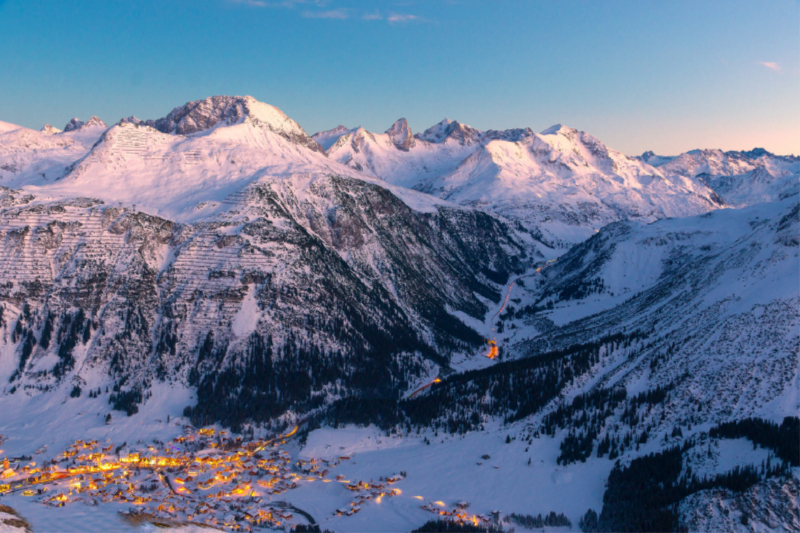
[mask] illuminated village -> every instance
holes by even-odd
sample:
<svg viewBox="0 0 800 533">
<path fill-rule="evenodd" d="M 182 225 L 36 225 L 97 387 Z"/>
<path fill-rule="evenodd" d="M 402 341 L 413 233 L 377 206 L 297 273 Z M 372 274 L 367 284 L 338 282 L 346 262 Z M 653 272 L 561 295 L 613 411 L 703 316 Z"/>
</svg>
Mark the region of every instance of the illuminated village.
<svg viewBox="0 0 800 533">
<path fill-rule="evenodd" d="M 379 482 L 350 480 L 341 475 L 332 475 L 331 470 L 350 457 L 339 457 L 334 460 L 309 459 L 292 462 L 289 453 L 280 447 L 299 430 L 296 425 L 289 433 L 270 440 L 246 440 L 209 428 L 197 430 L 187 426 L 183 435 L 166 444 L 156 441 L 149 445 L 118 445 L 78 440 L 53 460 L 39 464 L 29 456 L 3 461 L 0 495 L 21 494 L 47 506 L 60 507 L 81 503 L 90 507 L 115 502 L 131 505 L 120 513 L 134 523 L 146 522 L 166 527 L 194 524 L 227 531 L 252 531 L 262 529 L 279 529 L 312 522 L 314 518 L 288 503 L 271 498 L 309 482 L 340 483 L 343 489 L 354 493 L 350 504 L 335 511 L 338 516 L 351 516 L 359 512 L 363 506 L 402 494 L 402 489 L 391 486 L 405 479 L 405 473 L 382 478 Z M 470 515 L 466 512 L 467 502 L 456 503 L 450 511 L 442 501 L 421 503 L 421 508 L 449 521 L 478 523 L 489 522 L 490 517 Z"/>
</svg>

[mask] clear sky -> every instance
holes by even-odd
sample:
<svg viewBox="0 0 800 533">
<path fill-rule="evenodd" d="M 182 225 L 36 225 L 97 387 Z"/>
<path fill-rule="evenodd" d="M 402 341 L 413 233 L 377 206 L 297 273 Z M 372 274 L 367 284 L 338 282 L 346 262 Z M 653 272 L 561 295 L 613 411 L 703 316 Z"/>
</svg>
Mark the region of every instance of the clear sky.
<svg viewBox="0 0 800 533">
<path fill-rule="evenodd" d="M 97 115 L 110 124 L 122 117 L 158 118 L 184 102 L 218 94 L 248 94 L 280 108 L 311 133 L 340 124 L 382 132 L 400 117 L 406 117 L 416 133 L 447 117 L 485 130 L 529 126 L 537 132 L 559 122 L 591 133 L 612 147 L 634 156 L 648 149 L 667 155 L 695 148 L 749 149 L 758 146 L 781 154 L 800 153 L 800 2 L 796 0 L 652 1 L 392 0 L 0 0 L 0 120 L 39 129 L 46 122 L 62 128 L 70 118 Z"/>
</svg>

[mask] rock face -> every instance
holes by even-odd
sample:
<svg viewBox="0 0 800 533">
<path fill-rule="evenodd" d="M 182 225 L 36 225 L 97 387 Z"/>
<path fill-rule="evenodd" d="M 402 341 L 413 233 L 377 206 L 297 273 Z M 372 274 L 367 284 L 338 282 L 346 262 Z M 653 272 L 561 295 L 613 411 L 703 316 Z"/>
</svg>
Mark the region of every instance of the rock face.
<svg viewBox="0 0 800 533">
<path fill-rule="evenodd" d="M 107 128 L 107 126 L 101 119 L 96 116 L 92 116 L 88 121 L 84 122 L 76 118 L 71 119 L 69 123 L 65 126 L 63 132 L 69 132 L 85 128 Z"/>
<path fill-rule="evenodd" d="M 0 199 L 1 276 L 10 281 L 0 291 L 6 357 L 13 358 L 6 388 L 47 390 L 65 382 L 80 384 L 104 375 L 134 396 L 155 380 L 176 381 L 200 386 L 197 416 L 226 417 L 235 412 L 263 419 L 281 414 L 287 409 L 308 410 L 335 385 L 339 396 L 373 394 L 391 397 L 407 386 L 408 381 L 433 366 L 447 366 L 451 354 L 479 350 L 484 339 L 450 312 L 458 312 L 481 320 L 487 311 L 486 300 L 499 300 L 501 285 L 510 274 L 522 271 L 531 260 L 512 230 L 496 219 L 478 211 L 444 207 L 433 213 L 417 213 L 384 188 L 348 177 L 297 177 L 290 180 L 263 180 L 238 196 L 237 206 L 227 218 L 186 225 L 92 200 L 41 202 L 21 192 L 5 188 Z M 257 398 L 263 410 L 250 408 Z M 253 374 L 267 380 L 252 382 Z"/>
<path fill-rule="evenodd" d="M 784 480 L 770 479 L 756 484 L 744 491 L 738 493 L 725 489 L 708 490 L 692 495 L 680 504 L 679 508 L 681 521 L 689 530 L 704 533 L 711 533 L 721 531 L 735 532 L 768 531 L 800 531 L 800 487 L 796 479 L 789 478 Z"/>
<path fill-rule="evenodd" d="M 318 152 L 324 153 L 323 149 L 294 121 L 277 108 L 260 102 L 249 96 L 215 96 L 191 102 L 172 110 L 166 117 L 155 120 L 149 120 L 145 123 L 165 133 L 189 135 L 212 129 L 220 124 L 233 125 L 246 120 L 280 135 L 293 143 Z"/>
<path fill-rule="evenodd" d="M 533 135 L 533 131 L 529 128 L 521 129 L 512 129 L 501 131 L 494 130 L 482 131 L 465 124 L 445 118 L 443 121 L 429 128 L 422 133 L 415 136 L 417 139 L 432 143 L 442 143 L 448 140 L 452 140 L 462 145 L 467 145 L 479 143 L 486 143 L 492 140 L 503 140 L 511 142 L 517 142 L 522 139 Z"/>
<path fill-rule="evenodd" d="M 478 142 L 480 135 L 479 131 L 467 125 L 445 118 L 443 121 L 427 129 L 421 134 L 417 134 L 417 138 L 421 140 L 433 143 L 441 143 L 448 139 L 452 139 L 463 145 Z"/>
<path fill-rule="evenodd" d="M 400 150 L 407 151 L 415 145 L 415 141 L 411 131 L 405 118 L 402 118 L 397 121 L 385 132 L 391 139 L 394 145 Z"/>
<path fill-rule="evenodd" d="M 65 126 L 63 130 L 65 132 L 69 132 L 77 129 L 84 125 L 84 122 L 80 120 L 77 118 L 72 118 Z"/>
</svg>

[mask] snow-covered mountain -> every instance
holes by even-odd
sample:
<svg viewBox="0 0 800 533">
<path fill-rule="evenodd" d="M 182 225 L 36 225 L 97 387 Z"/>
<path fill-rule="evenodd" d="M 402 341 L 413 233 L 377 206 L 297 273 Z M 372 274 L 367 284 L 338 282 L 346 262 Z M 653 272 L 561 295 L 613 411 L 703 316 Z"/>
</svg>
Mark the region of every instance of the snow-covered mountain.
<svg viewBox="0 0 800 533">
<path fill-rule="evenodd" d="M 52 135 L 10 125 L 0 135 L 0 183 L 13 188 L 21 187 L 46 197 L 77 197 L 89 194 L 106 202 L 120 202 L 127 206 L 137 205 L 140 210 L 182 221 L 196 220 L 228 209 L 224 201 L 252 182 L 265 176 L 286 177 L 296 174 L 332 174 L 352 177 L 388 188 L 418 210 L 428 211 L 449 203 L 418 192 L 391 185 L 329 160 L 325 155 L 297 143 L 259 121 L 247 119 L 228 125 L 220 125 L 187 136 L 163 133 L 131 117 L 109 128 L 85 125 L 72 131 Z"/>
<path fill-rule="evenodd" d="M 579 479 L 579 485 L 594 483 L 603 464 L 619 461 L 610 473 L 604 471 L 605 493 L 599 518 L 587 511 L 583 531 L 662 530 L 686 525 L 692 530 L 749 530 L 769 527 L 790 530 L 798 523 L 798 458 L 782 454 L 785 471 L 778 479 L 765 479 L 765 462 L 776 460 L 766 439 L 777 442 L 778 425 L 800 412 L 800 286 L 800 206 L 795 198 L 738 209 L 722 209 L 697 217 L 662 220 L 649 224 L 631 221 L 613 223 L 535 274 L 521 278 L 509 290 L 509 302 L 494 324 L 505 361 L 488 368 L 455 374 L 434 385 L 430 393 L 403 406 L 413 423 L 459 434 L 490 428 L 493 420 L 503 419 L 508 436 L 519 440 L 538 468 L 530 474 L 542 491 L 559 490 L 557 485 Z M 741 428 L 750 422 L 754 428 L 774 424 L 771 438 L 757 429 L 724 435 L 714 429 L 727 424 Z M 730 476 L 736 470 L 752 469 L 747 482 L 727 484 L 714 476 Z M 797 427 L 785 434 L 787 449 L 798 450 Z M 543 466 L 555 486 L 540 474 Z M 676 506 L 667 512 L 664 501 Z M 764 498 L 755 503 L 748 495 Z"/>
<path fill-rule="evenodd" d="M 31 184 L 50 183 L 63 176 L 66 167 L 87 153 L 108 127 L 93 116 L 86 124 L 74 118 L 66 127 L 64 132 L 56 132 L 55 128 L 43 128 L 42 132 L 6 123 L 0 123 L 0 184 L 7 186 L 22 186 Z"/>
<path fill-rule="evenodd" d="M 77 118 L 72 118 L 68 124 L 64 128 L 63 132 L 68 132 L 75 131 L 80 129 L 101 128 L 107 128 L 107 125 L 100 119 L 96 116 L 92 116 L 90 119 L 85 122 Z"/>
<path fill-rule="evenodd" d="M 47 134 L 54 135 L 52 134 L 62 133 L 63 130 L 61 130 L 49 124 L 45 124 L 40 131 Z"/>
<path fill-rule="evenodd" d="M 460 313 L 481 321 L 508 274 L 521 272 L 529 261 L 525 247 L 506 225 L 479 211 L 442 207 L 430 213 L 415 212 L 385 188 L 352 178 L 298 175 L 282 179 L 267 178 L 252 184 L 229 203 L 228 213 L 188 225 L 88 199 L 49 201 L 7 188 L 2 195 L 3 278 L 15 280 L 3 290 L 3 311 L 6 339 L 2 364 L 6 393 L 23 387 L 41 391 L 76 384 L 97 385 L 114 380 L 141 392 L 156 378 L 184 383 L 213 382 L 226 371 L 241 380 L 255 348 L 275 354 L 277 389 L 254 388 L 252 394 L 276 394 L 284 399 L 272 409 L 322 393 L 335 379 L 342 391 L 357 386 L 359 372 L 379 372 L 386 380 L 372 385 L 389 393 L 430 365 L 446 365 L 451 353 L 476 353 L 483 342 L 479 334 L 449 313 Z M 282 384 L 295 371 L 309 376 L 308 388 L 285 390 Z M 217 402 L 228 392 L 217 390 Z"/>
<path fill-rule="evenodd" d="M 696 150 L 672 157 L 657 156 L 652 152 L 646 152 L 639 158 L 669 174 L 701 179 L 706 183 L 729 204 L 739 206 L 751 205 L 757 203 L 781 200 L 800 191 L 800 156 L 778 156 L 760 148 L 747 151 Z"/>
<path fill-rule="evenodd" d="M 215 96 L 202 100 L 190 102 L 174 109 L 164 118 L 146 121 L 145 124 L 165 133 L 188 135 L 211 130 L 220 125 L 227 126 L 245 123 L 268 130 L 279 135 L 289 141 L 314 151 L 323 151 L 296 122 L 288 117 L 279 109 L 259 101 L 249 96 L 243 97 Z"/>
<path fill-rule="evenodd" d="M 676 157 L 626 157 L 587 133 L 558 125 L 537 134 L 530 129 L 481 131 L 447 119 L 416 136 L 403 118 L 381 134 L 342 126 L 310 136 L 280 110 L 249 97 L 219 97 L 186 103 L 156 121 L 127 117 L 109 127 L 96 117 L 38 131 L 0 122 L 0 429 L 16 454 L 70 438 L 133 438 L 176 430 L 152 418 L 168 414 L 183 424 L 223 424 L 239 431 L 303 420 L 297 457 L 362 455 L 342 472 L 378 480 L 386 463 L 411 474 L 406 502 L 391 503 L 394 514 L 325 519 L 341 530 L 409 530 L 419 525 L 420 499 L 473 502 L 475 514 L 502 508 L 499 525 L 521 527 L 539 522 L 509 512 L 560 512 L 587 530 L 630 529 L 619 518 L 651 513 L 644 503 L 628 501 L 631 482 L 674 498 L 654 513 L 698 529 L 780 526 L 791 529 L 800 519 L 776 508 L 798 509 L 797 483 L 786 479 L 787 455 L 779 453 L 778 423 L 800 411 L 800 317 L 799 158 L 752 152 L 693 151 Z M 335 483 L 317 483 L 300 501 L 335 516 Z M 640 480 L 649 462 L 671 465 L 668 478 Z M 31 434 L 27 412 L 47 420 L 47 431 Z M 103 416 L 111 409 L 132 414 L 106 427 Z M 378 429 L 333 429 L 352 423 L 376 425 Z M 729 475 L 733 466 L 753 466 L 757 471 Z M 720 433 L 725 423 L 749 425 Z M 102 399 L 85 391 L 112 390 Z"/>
<path fill-rule="evenodd" d="M 282 114 L 247 98 L 188 105 L 155 124 L 173 131 L 167 134 L 132 118 L 106 129 L 90 122 L 64 133 L 51 135 L 18 128 L 6 132 L 14 156 L 29 156 L 20 140 L 29 138 L 38 147 L 60 148 L 78 157 L 67 165 L 65 156 L 57 162 L 62 174 L 52 179 L 32 173 L 39 161 L 32 157 L 10 179 L 27 183 L 24 190 L 4 189 L 5 273 L 17 283 L 6 295 L 10 314 L 17 316 L 4 371 L 20 387 L 48 388 L 100 379 L 127 383 L 129 390 L 145 390 L 152 380 L 170 376 L 182 383 L 213 383 L 219 373 L 231 372 L 240 378 L 252 349 L 266 350 L 303 367 L 277 371 L 311 373 L 308 394 L 255 388 L 253 394 L 279 394 L 283 408 L 326 390 L 335 379 L 342 393 L 352 386 L 359 390 L 365 386 L 350 368 L 388 373 L 376 387 L 392 395 L 403 389 L 407 380 L 432 366 L 447 366 L 450 354 L 475 354 L 481 350 L 482 337 L 458 316 L 480 323 L 509 275 L 522 272 L 540 257 L 531 238 L 491 215 L 389 184 L 332 161 L 291 132 L 294 122 L 266 123 Z M 92 304 L 65 286 L 92 293 Z M 81 343 L 65 332 L 68 327 L 81 329 Z M 44 292 L 28 291 L 28 282 L 50 287 Z M 327 368 L 338 357 L 359 359 Z M 60 332 L 57 341 L 47 338 L 53 328 Z M 178 134 L 199 125 L 209 128 Z M 97 286 L 90 279 L 108 280 Z"/>
<path fill-rule="evenodd" d="M 655 425 L 670 426 L 692 420 L 696 423 L 709 423 L 750 416 L 788 416 L 800 409 L 797 393 L 797 346 L 800 341 L 800 289 L 796 283 L 800 266 L 800 213 L 796 197 L 779 203 L 766 203 L 743 209 L 723 209 L 698 217 L 663 220 L 649 225 L 633 222 L 617 222 L 571 250 L 530 282 L 527 290 L 519 289 L 521 300 L 510 312 L 522 321 L 509 336 L 509 351 L 518 358 L 580 342 L 588 342 L 616 332 L 640 331 L 644 346 L 633 358 L 606 361 L 589 385 L 594 388 L 625 384 L 629 390 L 671 386 L 675 397 Z"/>
<path fill-rule="evenodd" d="M 700 214 L 718 207 L 723 203 L 702 181 L 661 172 L 639 159 L 631 158 L 608 148 L 591 135 L 558 125 L 536 135 L 529 129 L 479 131 L 469 126 L 447 119 L 412 138 L 406 119 L 401 119 L 383 134 L 375 134 L 360 128 L 349 130 L 342 127 L 315 135 L 332 159 L 365 173 L 402 186 L 417 189 L 462 205 L 469 205 L 493 212 L 520 223 L 543 240 L 556 246 L 568 246 L 581 241 L 612 221 L 630 219 L 652 221 L 660 218 Z"/>
</svg>

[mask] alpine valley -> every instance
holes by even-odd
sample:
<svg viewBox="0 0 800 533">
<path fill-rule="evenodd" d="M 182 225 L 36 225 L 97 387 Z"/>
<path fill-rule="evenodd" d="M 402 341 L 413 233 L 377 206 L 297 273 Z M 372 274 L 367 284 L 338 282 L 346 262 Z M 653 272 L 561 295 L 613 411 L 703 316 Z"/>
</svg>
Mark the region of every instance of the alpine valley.
<svg viewBox="0 0 800 533">
<path fill-rule="evenodd" d="M 591 135 L 559 124 L 536 134 L 531 128 L 481 131 L 448 118 L 416 135 L 402 118 L 382 133 L 341 126 L 311 135 L 279 109 L 249 97 L 216 96 L 182 105 L 158 120 L 122 119 L 110 127 L 97 117 L 39 131 L 0 122 L 0 459 L 0 531 L 70 531 L 146 530 L 153 525 L 184 531 L 286 529 L 301 531 L 410 531 L 425 525 L 459 531 L 798 531 L 800 523 L 800 157 L 750 151 L 695 150 L 675 156 L 621 154 Z"/>
</svg>

